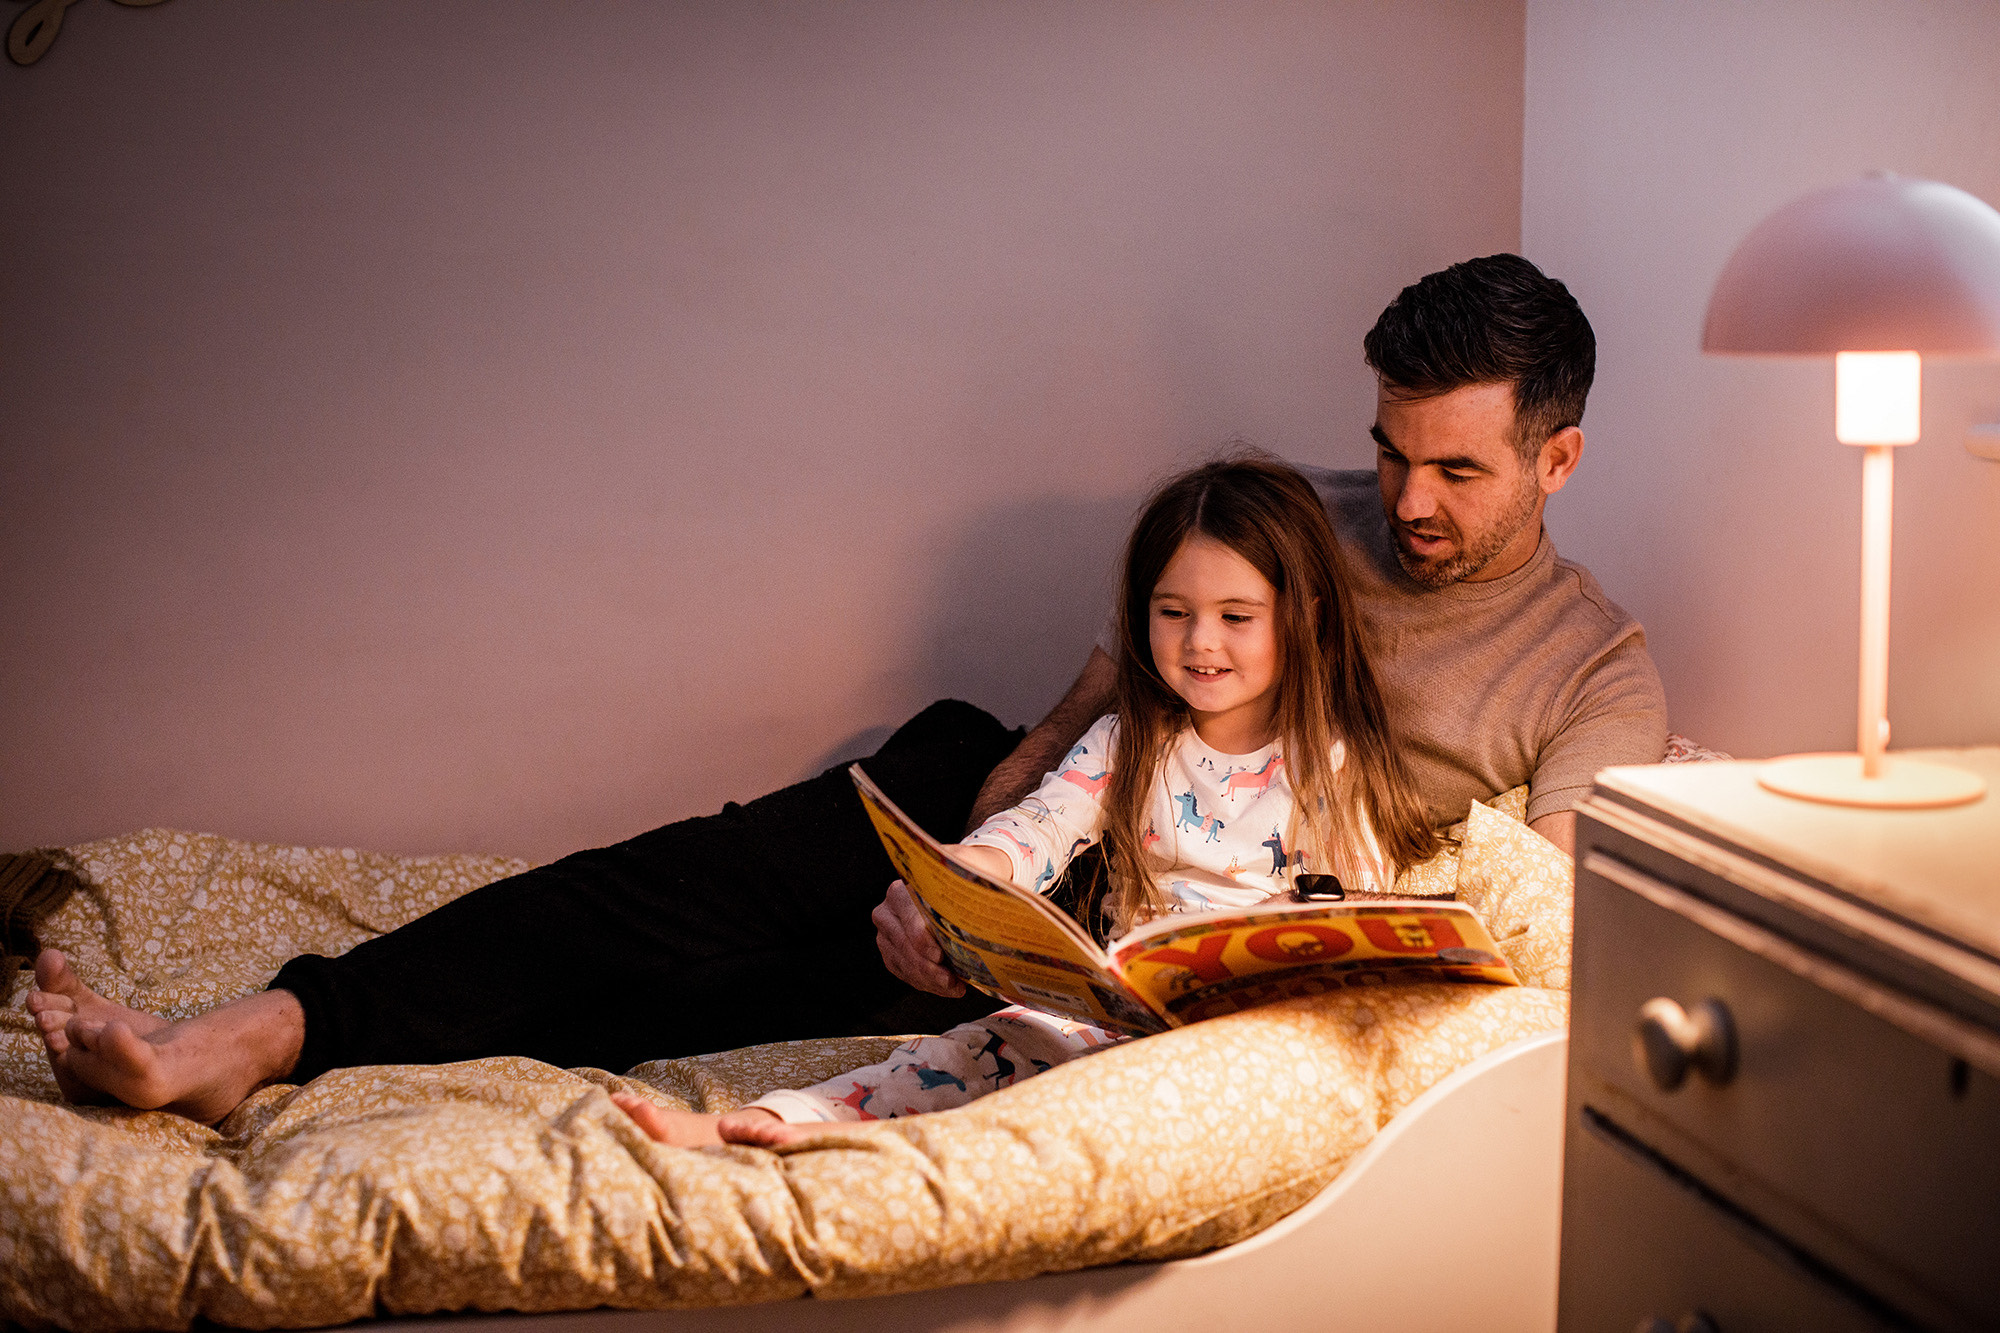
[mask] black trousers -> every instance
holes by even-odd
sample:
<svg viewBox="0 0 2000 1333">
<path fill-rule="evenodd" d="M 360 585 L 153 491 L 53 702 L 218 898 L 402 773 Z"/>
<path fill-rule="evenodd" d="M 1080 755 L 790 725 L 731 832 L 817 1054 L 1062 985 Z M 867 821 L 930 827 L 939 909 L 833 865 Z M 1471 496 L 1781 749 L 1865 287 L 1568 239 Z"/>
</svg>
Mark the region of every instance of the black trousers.
<svg viewBox="0 0 2000 1333">
<path fill-rule="evenodd" d="M 525 1055 L 551 1064 L 623 1070 L 643 1061 L 787 1039 L 884 1031 L 939 1031 L 998 1007 L 976 991 L 958 1002 L 923 995 L 894 978 L 881 963 L 869 915 L 895 874 L 841 764 L 814 778 L 712 816 L 688 819 L 485 886 L 335 959 L 308 954 L 288 961 L 270 985 L 294 993 L 305 1012 L 304 1047 L 292 1079 L 301 1083 L 329 1069 L 363 1064 L 436 1063 L 500 1055 Z M 903 725 L 863 766 L 901 808 L 943 841 L 957 840 L 982 781 L 1021 737 L 969 703 L 945 700 Z"/>
</svg>

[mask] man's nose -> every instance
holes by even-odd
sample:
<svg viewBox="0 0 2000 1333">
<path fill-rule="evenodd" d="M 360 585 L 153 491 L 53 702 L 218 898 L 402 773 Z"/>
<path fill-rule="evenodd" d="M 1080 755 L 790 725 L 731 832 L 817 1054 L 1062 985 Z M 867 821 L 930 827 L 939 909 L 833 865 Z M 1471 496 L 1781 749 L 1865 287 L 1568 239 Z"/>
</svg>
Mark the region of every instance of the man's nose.
<svg viewBox="0 0 2000 1333">
<path fill-rule="evenodd" d="M 1395 513 L 1398 519 L 1407 522 L 1416 522 L 1433 516 L 1437 510 L 1436 494 L 1430 484 L 1424 480 L 1419 472 L 1412 470 L 1405 478 L 1396 498 Z"/>
</svg>

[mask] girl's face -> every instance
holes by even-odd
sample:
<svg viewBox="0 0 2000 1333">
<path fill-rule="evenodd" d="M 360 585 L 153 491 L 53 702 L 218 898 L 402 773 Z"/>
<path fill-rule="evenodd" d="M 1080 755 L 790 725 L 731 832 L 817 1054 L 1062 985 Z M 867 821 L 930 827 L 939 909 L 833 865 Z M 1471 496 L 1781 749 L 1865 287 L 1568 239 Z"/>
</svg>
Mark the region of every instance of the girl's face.
<svg viewBox="0 0 2000 1333">
<path fill-rule="evenodd" d="M 1232 754 L 1249 754 L 1271 741 L 1281 663 L 1275 622 L 1277 591 L 1241 554 L 1200 533 L 1187 539 L 1166 566 L 1152 592 L 1149 611 L 1149 636 L 1155 667 L 1170 687 L 1189 705 L 1197 734 L 1211 747 Z"/>
</svg>

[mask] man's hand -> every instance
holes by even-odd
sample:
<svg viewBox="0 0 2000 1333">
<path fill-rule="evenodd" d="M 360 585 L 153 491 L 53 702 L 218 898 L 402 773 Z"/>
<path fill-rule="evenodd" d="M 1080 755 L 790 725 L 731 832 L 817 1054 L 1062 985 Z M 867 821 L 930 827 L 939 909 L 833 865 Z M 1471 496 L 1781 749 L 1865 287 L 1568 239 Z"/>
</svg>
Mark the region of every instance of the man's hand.
<svg viewBox="0 0 2000 1333">
<path fill-rule="evenodd" d="M 884 900 L 870 914 L 877 928 L 878 949 L 889 972 L 919 990 L 952 998 L 966 995 L 966 984 L 943 965 L 943 953 L 930 931 L 929 924 L 901 879 L 891 883 Z"/>
</svg>

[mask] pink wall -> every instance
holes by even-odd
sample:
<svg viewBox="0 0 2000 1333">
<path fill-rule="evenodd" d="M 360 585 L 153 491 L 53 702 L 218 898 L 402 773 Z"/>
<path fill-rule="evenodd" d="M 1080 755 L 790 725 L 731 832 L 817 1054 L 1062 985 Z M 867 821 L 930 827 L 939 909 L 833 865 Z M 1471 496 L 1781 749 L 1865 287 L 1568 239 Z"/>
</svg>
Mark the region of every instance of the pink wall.
<svg viewBox="0 0 2000 1333">
<path fill-rule="evenodd" d="M 1724 0 L 1529 0 L 1523 227 L 1525 253 L 1568 279 L 1596 324 L 1601 368 L 1585 424 L 1589 450 L 1579 475 L 1549 513 L 1554 536 L 1648 626 L 1678 728 L 1745 756 L 1855 745 L 1860 521 L 1860 453 L 1833 441 L 1832 362 L 1705 358 L 1697 351 L 1707 295 L 1730 252 L 1758 221 L 1793 196 L 1879 168 L 1946 180 L 2000 207 L 2000 7 L 1989 0 L 1818 0 L 1750 5 Z M 1897 746 L 2000 742 L 2000 465 L 1969 456 L 1963 445 L 1970 422 L 2000 420 L 2000 363 L 1926 364 L 1923 441 L 1897 455 L 1889 713 Z"/>
<path fill-rule="evenodd" d="M 85 0 L 39 66 L 0 66 L 0 402 L 0 626 L 0 847 L 65 842 L 158 823 L 273 840 L 554 855 L 762 791 L 839 757 L 935 696 L 962 695 L 1020 723 L 1049 705 L 1085 655 L 1122 525 L 1148 480 L 1236 434 L 1307 461 L 1363 463 L 1372 397 L 1357 341 L 1399 285 L 1446 262 L 1520 243 L 1523 8 L 1517 3 L 1123 4 L 532 4 L 522 0 L 190 0 L 137 11 Z"/>
</svg>

